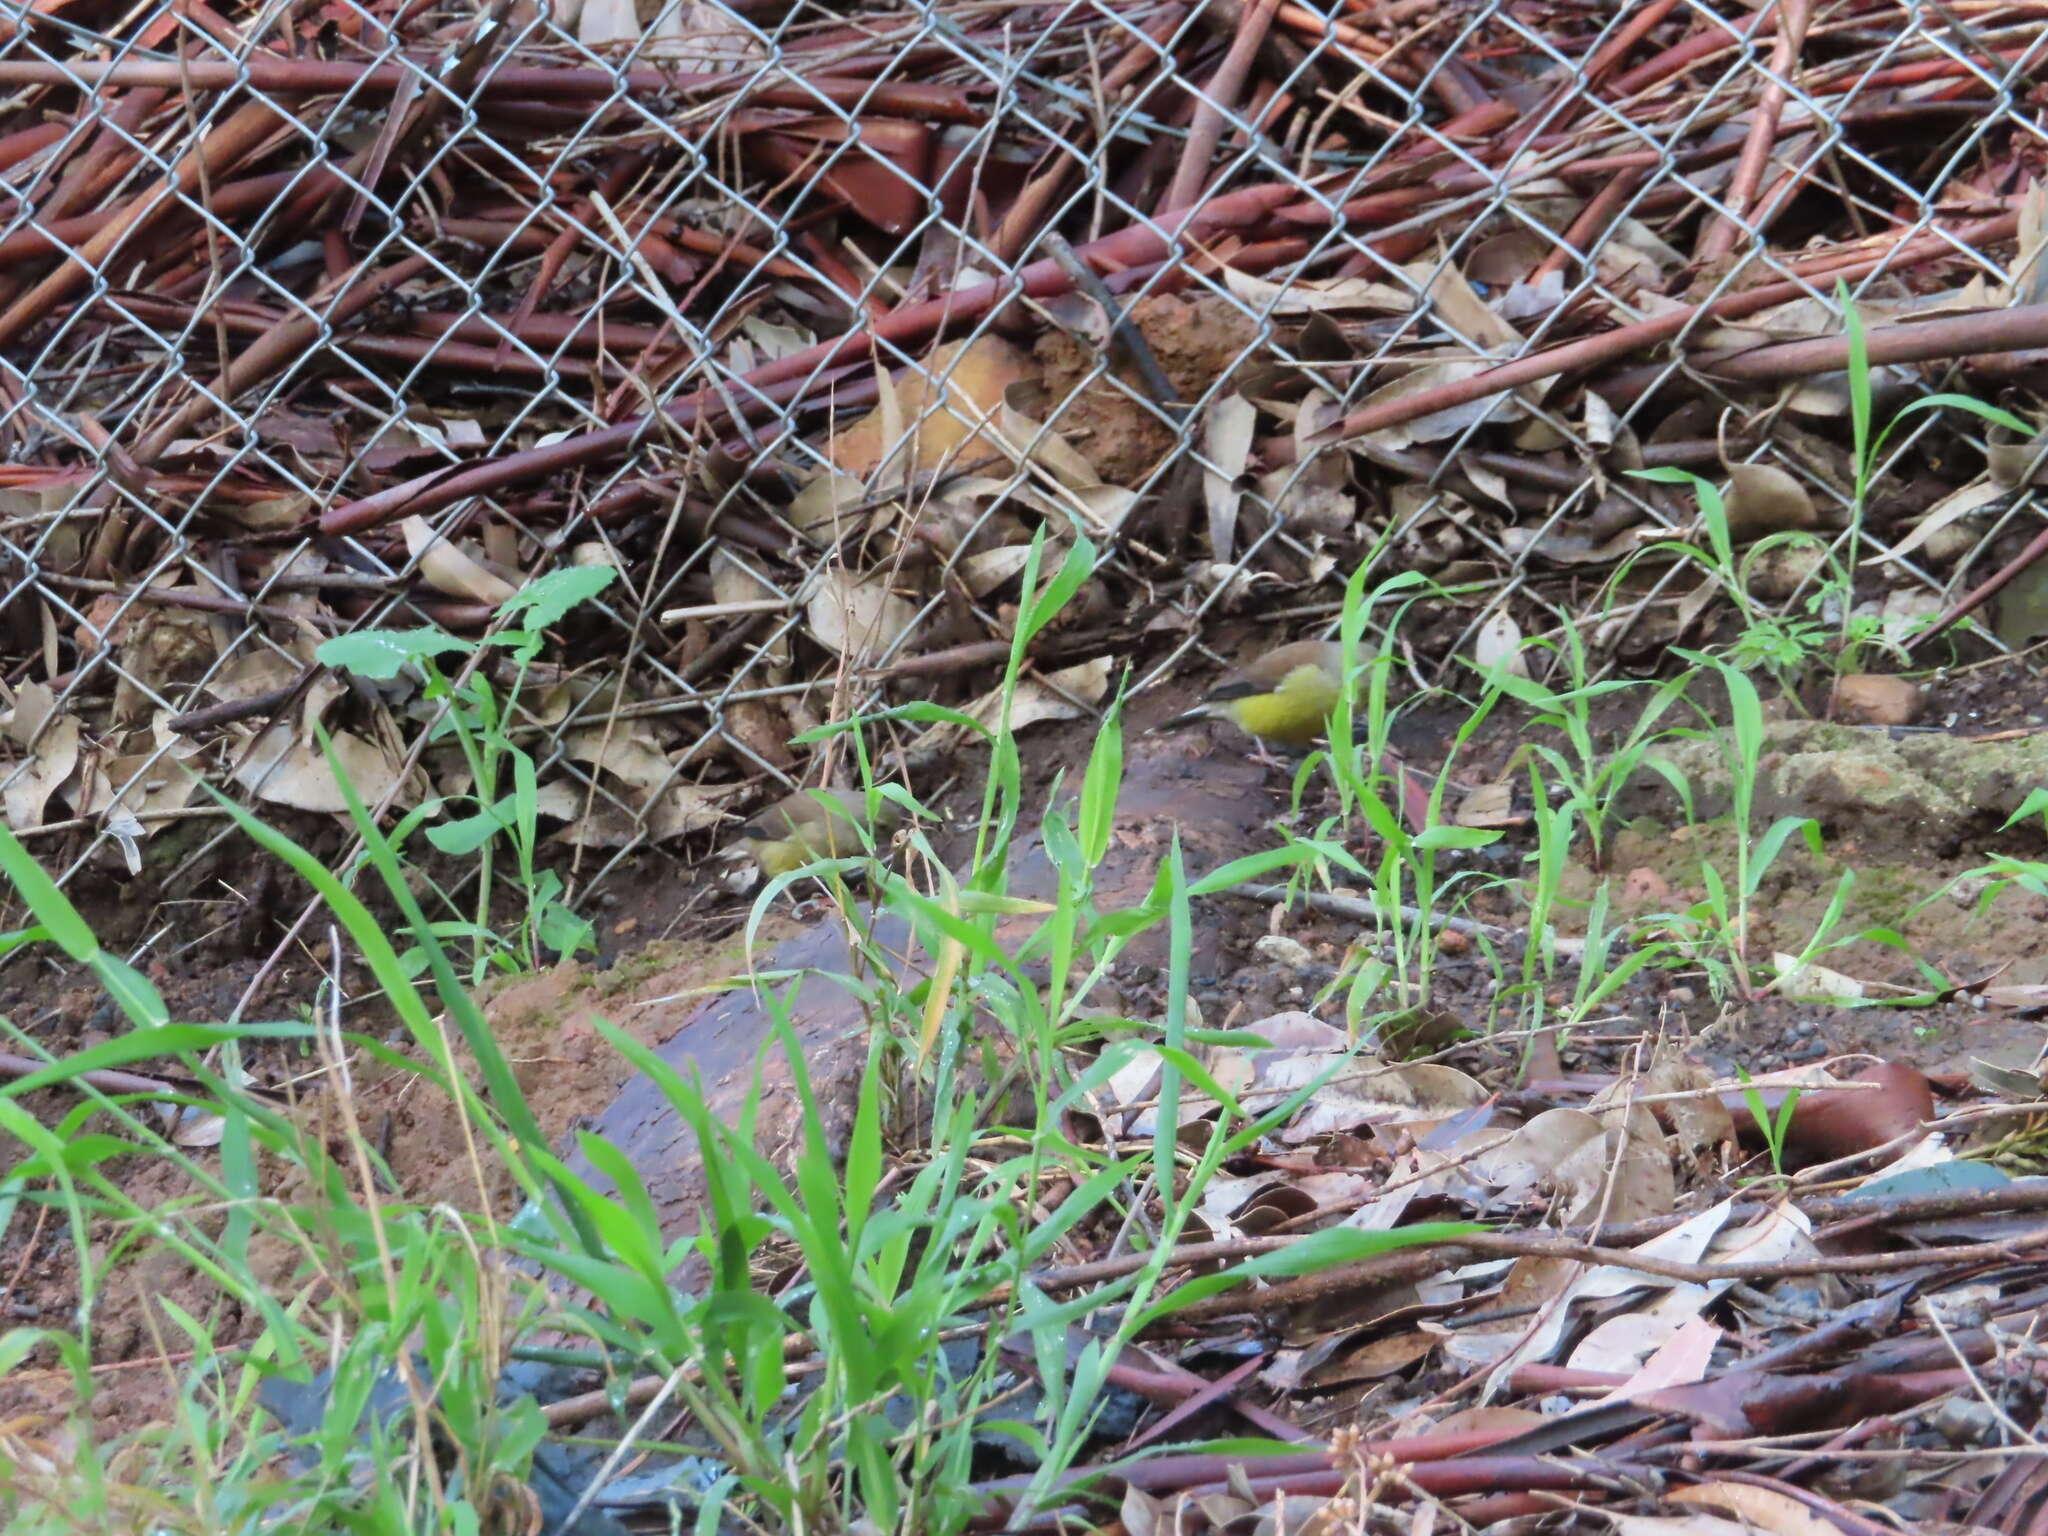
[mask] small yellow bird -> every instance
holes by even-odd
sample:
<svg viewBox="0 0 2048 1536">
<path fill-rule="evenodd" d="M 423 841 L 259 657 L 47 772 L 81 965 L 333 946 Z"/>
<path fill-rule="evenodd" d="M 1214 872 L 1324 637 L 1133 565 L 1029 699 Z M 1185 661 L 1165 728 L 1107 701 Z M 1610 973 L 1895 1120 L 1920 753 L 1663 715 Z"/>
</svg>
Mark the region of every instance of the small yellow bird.
<svg viewBox="0 0 2048 1536">
<path fill-rule="evenodd" d="M 1262 654 L 1227 677 L 1194 708 L 1160 724 L 1158 731 L 1174 730 L 1211 718 L 1225 719 L 1255 739 L 1258 759 L 1272 765 L 1266 744 L 1305 749 L 1327 732 L 1330 718 L 1346 694 L 1343 645 L 1329 641 L 1302 641 L 1286 644 Z M 1395 781 L 1404 816 L 1415 831 L 1421 831 L 1429 823 L 1429 795 L 1425 787 L 1390 748 L 1384 765 Z M 1361 647 L 1360 660 L 1369 659 L 1373 652 Z"/>
<path fill-rule="evenodd" d="M 1226 678 L 1194 708 L 1159 725 L 1158 730 L 1175 730 L 1211 718 L 1224 718 L 1263 745 L 1270 743 L 1299 748 L 1308 746 L 1327 731 L 1329 718 L 1344 696 L 1344 653 L 1341 644 L 1325 641 L 1301 641 L 1283 645 L 1261 655 Z"/>
<path fill-rule="evenodd" d="M 866 793 L 861 788 L 803 789 L 767 807 L 740 829 L 764 877 L 771 879 L 822 859 L 859 856 L 867 850 L 860 829 L 868 827 Z M 883 797 L 871 832 L 879 838 L 900 819 L 900 806 Z"/>
</svg>

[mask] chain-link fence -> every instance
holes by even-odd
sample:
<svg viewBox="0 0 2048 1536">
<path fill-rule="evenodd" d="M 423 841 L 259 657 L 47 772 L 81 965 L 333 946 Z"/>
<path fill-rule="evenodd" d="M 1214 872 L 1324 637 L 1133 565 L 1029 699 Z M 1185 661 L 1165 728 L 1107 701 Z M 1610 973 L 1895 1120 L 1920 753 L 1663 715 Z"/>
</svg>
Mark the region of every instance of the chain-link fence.
<svg viewBox="0 0 2048 1536">
<path fill-rule="evenodd" d="M 1889 635 L 1927 620 L 2038 528 L 2029 464 L 1984 476 L 1954 412 L 1910 417 L 1860 517 L 1839 281 L 1873 335 L 1879 415 L 1967 369 L 1986 400 L 2039 368 L 2043 4 L 1517 0 L 1090 0 L 841 7 L 694 0 L 222 5 L 8 0 L 0 139 L 6 731 L 5 816 L 58 870 L 134 867 L 172 826 L 226 836 L 201 779 L 276 811 L 339 808 L 317 723 L 366 797 L 392 807 L 465 787 L 414 680 L 336 676 L 314 647 L 351 628 L 487 634 L 504 599 L 560 565 L 615 565 L 613 584 L 560 622 L 516 702 L 514 726 L 541 762 L 542 809 L 588 884 L 649 843 L 686 850 L 804 769 L 793 735 L 878 700 L 931 697 L 972 708 L 1006 650 L 1033 535 L 1107 552 L 1084 597 L 1037 643 L 1025 706 L 1041 717 L 1095 707 L 1125 662 L 1154 677 L 1229 619 L 1306 629 L 1331 617 L 1358 562 L 1428 571 L 1451 595 L 1400 636 L 1415 675 L 1574 622 L 1606 665 L 1647 664 L 1724 596 L 1684 561 L 1630 560 L 1692 517 L 1690 498 L 1624 471 L 1678 465 L 1727 481 L 1748 534 L 1790 532 L 1742 580 L 1791 614 L 1844 568 Z"/>
</svg>

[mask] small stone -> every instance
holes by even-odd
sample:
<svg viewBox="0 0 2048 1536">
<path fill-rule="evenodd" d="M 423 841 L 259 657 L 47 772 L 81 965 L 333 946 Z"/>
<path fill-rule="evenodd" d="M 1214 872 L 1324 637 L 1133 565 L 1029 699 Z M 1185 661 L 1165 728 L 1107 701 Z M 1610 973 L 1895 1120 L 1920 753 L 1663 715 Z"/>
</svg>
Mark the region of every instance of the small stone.
<svg viewBox="0 0 2048 1536">
<path fill-rule="evenodd" d="M 617 937 L 626 937 L 635 931 L 639 925 L 639 918 L 635 916 L 628 916 L 614 924 L 612 930 L 613 935 Z"/>
<path fill-rule="evenodd" d="M 1883 726 L 1905 726 L 1917 721 L 1923 706 L 1922 692 L 1916 684 L 1896 676 L 1873 674 L 1851 674 L 1839 677 L 1834 687 L 1830 712 L 1833 719 L 1847 723 Z"/>
<path fill-rule="evenodd" d="M 1998 1416 L 1992 1409 L 1974 1397 L 1950 1396 L 1932 1416 L 1932 1427 L 1952 1444 L 1959 1447 L 1987 1443 L 1997 1434 L 1999 1426 Z"/>
<path fill-rule="evenodd" d="M 1270 934 L 1259 937 L 1253 945 L 1254 953 L 1261 958 L 1293 970 L 1304 970 L 1315 963 L 1312 953 L 1302 942 L 1284 935 Z"/>
<path fill-rule="evenodd" d="M 1652 868 L 1642 866 L 1630 870 L 1624 880 L 1622 890 L 1623 900 L 1630 902 L 1665 902 L 1671 897 L 1671 889 L 1667 881 Z"/>
<path fill-rule="evenodd" d="M 1966 909 L 1973 907 L 1992 883 L 1990 877 L 1974 874 L 1963 874 L 1954 878 L 1947 888 L 1947 895 L 1957 905 Z"/>
</svg>

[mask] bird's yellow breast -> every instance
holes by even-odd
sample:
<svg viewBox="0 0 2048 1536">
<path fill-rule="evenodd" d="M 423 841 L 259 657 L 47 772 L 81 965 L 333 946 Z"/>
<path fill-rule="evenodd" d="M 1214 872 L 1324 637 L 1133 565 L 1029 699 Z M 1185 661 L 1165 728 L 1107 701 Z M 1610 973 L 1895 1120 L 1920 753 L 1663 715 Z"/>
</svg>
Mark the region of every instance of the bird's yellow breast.
<svg viewBox="0 0 2048 1536">
<path fill-rule="evenodd" d="M 1340 683 L 1324 668 L 1309 663 L 1291 670 L 1273 691 L 1228 701 L 1225 707 L 1232 721 L 1248 734 L 1291 745 L 1306 745 L 1325 732 L 1329 715 L 1341 697 Z"/>
<path fill-rule="evenodd" d="M 764 876 L 770 880 L 797 869 L 810 862 L 812 857 L 802 845 L 793 841 L 782 840 L 778 841 L 759 841 L 752 844 L 751 849 Z"/>
</svg>

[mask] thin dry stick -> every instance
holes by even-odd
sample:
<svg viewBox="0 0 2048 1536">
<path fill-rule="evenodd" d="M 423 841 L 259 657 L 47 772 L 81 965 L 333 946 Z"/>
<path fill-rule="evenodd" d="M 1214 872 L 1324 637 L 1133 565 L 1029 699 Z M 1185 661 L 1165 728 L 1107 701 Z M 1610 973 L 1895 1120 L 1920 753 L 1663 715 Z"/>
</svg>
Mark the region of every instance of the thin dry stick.
<svg viewBox="0 0 2048 1536">
<path fill-rule="evenodd" d="M 1240 23 L 1231 47 L 1205 89 L 1198 93 L 1196 110 L 1178 167 L 1163 204 L 1163 212 L 1195 205 L 1209 179 L 1228 115 L 1234 110 L 1252 63 L 1271 26 L 1279 0 L 1256 0 L 1241 11 Z"/>
<path fill-rule="evenodd" d="M 1740 319 L 1809 294 L 1812 286 L 1806 281 L 1782 281 L 1714 299 L 1506 362 L 1470 377 L 1365 406 L 1312 436 L 1310 447 L 1321 448 L 1557 376 L 1613 362 L 1676 337 L 1708 319 Z M 1860 257 L 1825 273 L 1848 281 L 1884 267 L 1896 270 L 1953 253 L 1959 243 L 2008 237 L 2017 224 L 2016 214 L 1965 226 L 1935 239 L 1908 242 L 1879 254 Z"/>
<path fill-rule="evenodd" d="M 239 162 L 293 119 L 264 100 L 249 101 L 174 165 L 167 186 L 149 189 L 133 198 L 115 219 L 98 230 L 67 260 L 0 315 L 0 346 L 6 345 L 84 286 L 118 248 L 162 217 L 175 210 L 198 189 L 203 175 L 220 174 Z"/>
<path fill-rule="evenodd" d="M 1788 91 L 1785 82 L 1795 70 L 1804 44 L 1810 15 L 1809 0 L 1777 0 L 1782 22 L 1769 64 L 1770 81 L 1762 95 L 1727 194 L 1727 209 L 1707 226 L 1696 249 L 1696 258 L 1703 263 L 1717 260 L 1731 252 L 1745 230 L 1742 222 L 1751 209 L 1766 169 Z"/>
</svg>

